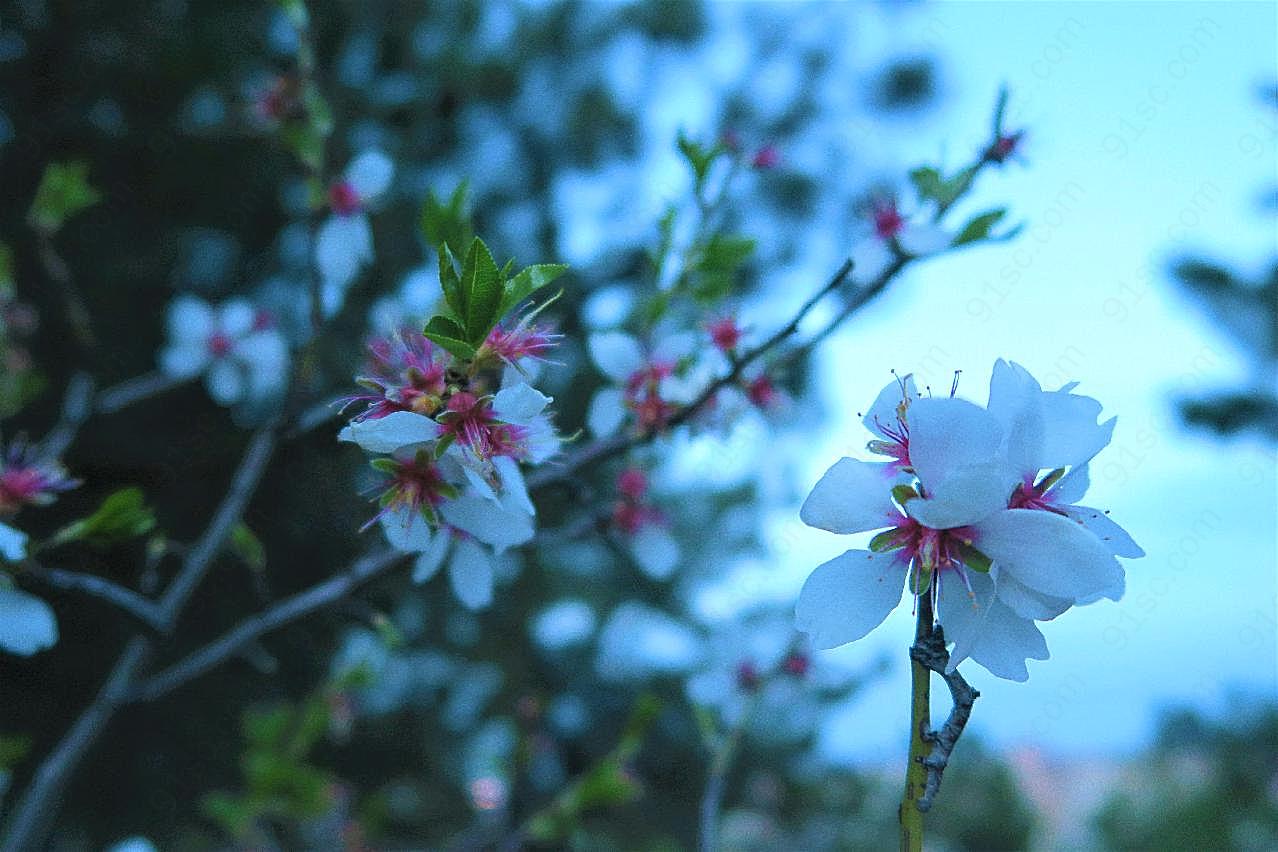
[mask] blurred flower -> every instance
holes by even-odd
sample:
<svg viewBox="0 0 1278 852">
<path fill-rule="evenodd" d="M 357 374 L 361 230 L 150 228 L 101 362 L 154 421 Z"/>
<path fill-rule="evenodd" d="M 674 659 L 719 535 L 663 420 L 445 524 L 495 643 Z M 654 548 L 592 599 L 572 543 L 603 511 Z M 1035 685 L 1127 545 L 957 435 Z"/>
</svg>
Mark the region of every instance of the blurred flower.
<svg viewBox="0 0 1278 852">
<path fill-rule="evenodd" d="M 742 336 L 742 332 L 734 317 L 729 316 L 718 319 L 710 323 L 707 328 L 711 340 L 715 347 L 722 352 L 729 353 L 737 348 Z"/>
<path fill-rule="evenodd" d="M 10 578 L 0 571 L 0 649 L 19 656 L 30 656 L 57 643 L 58 635 L 57 623 L 52 609 L 41 599 L 12 587 Z M 17 551 L 19 560 L 24 555 L 3 542 L 17 532 L 0 523 L 0 547 L 6 560 Z M 21 538 L 25 548 L 25 536 Z"/>
<path fill-rule="evenodd" d="M 168 343 L 160 350 L 159 359 L 162 371 L 175 378 L 186 378 L 204 374 L 206 388 L 217 403 L 228 406 L 247 401 L 266 399 L 279 395 L 287 385 L 289 356 L 286 340 L 267 315 L 254 309 L 251 304 L 242 299 L 231 299 L 216 308 L 194 296 L 181 295 L 171 303 L 168 314 Z"/>
<path fill-rule="evenodd" d="M 628 601 L 619 605 L 609 616 L 599 636 L 595 667 L 600 676 L 609 681 L 643 680 L 655 675 L 679 673 L 690 669 L 700 659 L 703 652 L 701 641 L 694 630 L 663 612 L 635 601 Z"/>
<path fill-rule="evenodd" d="M 773 145 L 765 145 L 756 152 L 751 160 L 751 166 L 756 169 L 761 170 L 766 170 L 774 168 L 780 164 L 781 158 L 779 149 Z"/>
<path fill-rule="evenodd" d="M 859 283 L 872 283 L 889 267 L 899 252 L 912 256 L 924 256 L 941 251 L 951 243 L 953 236 L 925 217 L 908 218 L 899 211 L 896 200 L 881 197 L 873 203 L 871 211 L 872 233 L 854 246 L 851 253 L 853 263 L 852 278 Z"/>
<path fill-rule="evenodd" d="M 1097 402 L 1067 393 L 1048 400 L 1022 370 L 999 362 L 992 381 L 993 407 L 1014 420 L 1006 432 L 995 413 L 958 398 L 915 398 L 909 377 L 891 384 L 880 395 L 865 421 L 880 428 L 891 410 L 899 440 L 886 450 L 894 462 L 872 463 L 844 458 L 829 469 L 805 501 L 800 517 L 811 526 L 843 534 L 887 529 L 872 540 L 868 551 L 852 550 L 820 566 L 804 585 L 796 610 L 797 622 L 818 647 L 832 647 L 859 639 L 879 624 L 898 603 L 907 576 L 914 595 L 930 594 L 948 639 L 954 641 L 951 669 L 968 656 L 1002 678 L 1026 680 L 1025 658 L 1047 659 L 1047 646 L 1032 620 L 1054 617 L 1072 605 L 1122 597 L 1124 572 L 1104 542 L 1082 525 L 1059 512 L 1024 507 L 1024 465 L 1049 460 L 1069 466 L 1081 466 L 1108 441 L 1112 423 L 1096 426 Z M 1044 423 L 1044 408 L 1069 414 Z"/>
<path fill-rule="evenodd" d="M 355 157 L 348 165 L 342 177 L 329 186 L 328 201 L 332 213 L 319 228 L 316 236 L 315 259 L 321 278 L 321 300 L 325 316 L 331 316 L 341 309 L 348 289 L 360 272 L 373 258 L 373 235 L 366 209 L 390 188 L 395 166 L 388 156 L 377 150 L 366 150 Z"/>
<path fill-rule="evenodd" d="M 596 367 L 615 384 L 597 391 L 591 401 L 586 424 L 597 438 L 615 433 L 630 416 L 641 432 L 660 431 L 681 405 L 692 401 L 699 389 L 709 382 L 707 370 L 699 369 L 691 357 L 696 349 L 696 339 L 686 334 L 671 334 L 663 337 L 648 351 L 634 338 L 622 332 L 611 331 L 592 334 L 588 342 L 589 352 Z"/>
<path fill-rule="evenodd" d="M 0 459 L 0 515 L 13 515 L 25 506 L 44 506 L 54 502 L 57 494 L 79 486 L 79 481 L 69 477 L 60 462 L 40 459 L 36 450 L 23 439 L 13 441 Z"/>
<path fill-rule="evenodd" d="M 653 580 L 666 580 L 673 574 L 680 557 L 679 544 L 667 528 L 664 515 L 645 501 L 648 485 L 646 474 L 638 468 L 627 468 L 618 476 L 617 487 L 619 498 L 614 504 L 612 515 L 613 526 L 620 533 L 637 565 Z"/>
</svg>

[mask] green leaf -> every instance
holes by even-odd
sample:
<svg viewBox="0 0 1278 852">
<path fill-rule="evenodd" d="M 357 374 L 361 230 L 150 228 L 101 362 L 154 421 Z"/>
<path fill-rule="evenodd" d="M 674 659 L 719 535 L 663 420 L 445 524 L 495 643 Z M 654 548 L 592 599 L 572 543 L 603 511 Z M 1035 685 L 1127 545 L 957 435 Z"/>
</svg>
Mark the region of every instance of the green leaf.
<svg viewBox="0 0 1278 852">
<path fill-rule="evenodd" d="M 422 236 L 430 246 L 437 248 L 445 244 L 461 246 L 470 244 L 473 238 L 473 229 L 467 209 L 468 181 L 462 181 L 455 189 L 446 201 L 441 201 L 431 190 L 423 203 L 419 222 Z"/>
<path fill-rule="evenodd" d="M 473 359 L 476 349 L 466 341 L 466 332 L 456 321 L 449 317 L 441 315 L 435 315 L 428 323 L 423 332 L 424 336 L 458 358 L 465 360 Z"/>
<path fill-rule="evenodd" d="M 757 242 L 752 238 L 723 234 L 715 234 L 704 245 L 692 270 L 692 295 L 702 302 L 717 301 L 731 292 L 739 271 L 753 254 Z"/>
<path fill-rule="evenodd" d="M 504 289 L 497 313 L 499 319 L 508 315 L 512 310 L 533 293 L 553 282 L 569 268 L 565 264 L 537 264 L 523 269 L 512 278 L 505 282 Z"/>
<path fill-rule="evenodd" d="M 98 546 L 107 546 L 119 543 L 144 535 L 156 527 L 153 511 L 145 504 L 142 490 L 136 487 L 130 487 L 115 492 L 108 496 L 91 516 L 77 521 L 62 528 L 50 540 L 50 546 L 57 546 L 79 540 Z"/>
<path fill-rule="evenodd" d="M 465 331 L 464 340 L 478 348 L 497 321 L 497 310 L 502 300 L 503 292 L 498 269 L 486 245 L 477 236 L 472 242 L 463 262 L 460 291 L 462 308 L 457 317 Z"/>
<path fill-rule="evenodd" d="M 232 531 L 229 542 L 231 551 L 247 565 L 252 571 L 261 571 L 265 568 L 266 562 L 265 548 L 260 540 L 245 523 L 239 522 Z"/>
<path fill-rule="evenodd" d="M 680 130 L 677 139 L 678 148 L 693 171 L 696 192 L 700 194 L 709 171 L 715 160 L 724 150 L 719 144 L 708 148 L 688 137 Z"/>
<path fill-rule="evenodd" d="M 926 166 L 914 169 L 910 173 L 910 178 L 921 201 L 932 201 L 942 206 L 949 206 L 961 195 L 970 178 L 971 167 L 964 169 L 947 179 L 934 167 Z"/>
<path fill-rule="evenodd" d="M 952 242 L 953 247 L 990 238 L 990 231 L 1006 214 L 1006 208 L 998 208 L 977 215 L 970 219 Z"/>
<path fill-rule="evenodd" d="M 24 758 L 29 751 L 32 743 L 30 737 L 22 735 L 2 735 L 0 739 L 0 771 L 7 771 Z"/>
<path fill-rule="evenodd" d="M 461 290 L 460 280 L 457 274 L 455 259 L 448 244 L 441 244 L 438 249 L 439 280 L 445 300 L 455 317 L 459 318 L 464 315 L 464 306 Z"/>
<path fill-rule="evenodd" d="M 66 163 L 50 163 L 45 169 L 28 215 L 28 221 L 35 228 L 50 233 L 58 231 L 66 221 L 77 213 L 101 201 L 101 194 L 88 183 L 88 164 L 80 160 Z"/>
</svg>

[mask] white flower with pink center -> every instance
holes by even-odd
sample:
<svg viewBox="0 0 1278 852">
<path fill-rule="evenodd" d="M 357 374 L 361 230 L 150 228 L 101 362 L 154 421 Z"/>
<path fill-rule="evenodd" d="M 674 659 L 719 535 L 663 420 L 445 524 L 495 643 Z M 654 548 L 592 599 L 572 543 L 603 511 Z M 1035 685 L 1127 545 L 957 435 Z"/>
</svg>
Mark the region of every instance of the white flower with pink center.
<svg viewBox="0 0 1278 852">
<path fill-rule="evenodd" d="M 592 334 L 588 342 L 590 357 L 596 366 L 614 385 L 598 390 L 592 399 L 587 416 L 587 427 L 597 438 L 614 434 L 628 420 L 632 420 L 636 429 L 645 433 L 660 431 L 681 407 L 691 402 L 704 387 L 715 378 L 716 367 L 722 356 L 717 351 L 700 353 L 715 356 L 714 364 L 704 357 L 696 358 L 698 342 L 694 335 L 677 333 L 661 336 L 652 347 L 646 348 L 635 338 L 622 332 L 611 331 Z"/>
<path fill-rule="evenodd" d="M 351 160 L 342 176 L 328 188 L 328 203 L 331 214 L 321 225 L 316 235 L 315 260 L 321 279 L 321 301 L 325 316 L 332 316 L 341 309 L 348 289 L 361 272 L 373 259 L 373 235 L 367 210 L 390 188 L 394 172 L 394 162 L 380 150 L 366 150 Z"/>
<path fill-rule="evenodd" d="M 649 486 L 648 477 L 642 469 L 632 467 L 622 471 L 617 480 L 618 499 L 613 503 L 612 520 L 613 526 L 624 542 L 639 568 L 649 577 L 655 580 L 666 580 L 672 576 L 680 559 L 680 549 L 677 541 L 669 531 L 666 517 L 647 500 Z"/>
<path fill-rule="evenodd" d="M 1045 395 L 1021 368 L 1001 363 L 995 368 L 991 411 L 961 399 L 916 396 L 909 377 L 891 384 L 876 401 L 865 421 L 880 437 L 869 446 L 893 460 L 877 463 L 841 458 L 819 481 L 801 509 L 802 520 L 812 526 L 842 534 L 878 531 L 867 550 L 852 550 L 818 567 L 802 589 L 796 610 L 797 625 L 822 649 L 857 640 L 877 626 L 898 603 L 907 580 L 914 595 L 931 594 L 935 613 L 953 645 L 951 669 L 968 656 L 1002 678 L 1026 680 L 1026 658 L 1047 659 L 1046 643 L 1033 621 L 1053 618 L 1071 606 L 1122 596 L 1125 575 L 1114 554 L 1141 555 L 1126 533 L 1082 523 L 1063 509 L 1085 489 L 1085 464 L 1108 440 L 1113 423 L 1096 425 L 1099 403 L 1064 391 Z M 1039 478 L 1039 471 L 1050 465 L 1053 472 Z M 1053 486 L 1066 488 L 1049 499 Z"/>
<path fill-rule="evenodd" d="M 181 295 L 170 306 L 167 319 L 168 341 L 158 354 L 161 371 L 175 378 L 191 378 L 203 374 L 208 393 L 219 404 L 226 406 L 278 396 L 286 388 L 289 363 L 288 344 L 268 313 L 255 309 L 247 300 L 235 298 L 215 307 L 194 296 Z"/>
<path fill-rule="evenodd" d="M 953 236 L 924 215 L 908 217 L 900 211 L 895 200 L 887 198 L 874 201 L 870 214 L 870 233 L 853 247 L 851 255 L 854 265 L 851 273 L 853 280 L 859 283 L 872 283 L 889 267 L 898 254 L 919 257 L 937 253 L 951 244 Z"/>
</svg>

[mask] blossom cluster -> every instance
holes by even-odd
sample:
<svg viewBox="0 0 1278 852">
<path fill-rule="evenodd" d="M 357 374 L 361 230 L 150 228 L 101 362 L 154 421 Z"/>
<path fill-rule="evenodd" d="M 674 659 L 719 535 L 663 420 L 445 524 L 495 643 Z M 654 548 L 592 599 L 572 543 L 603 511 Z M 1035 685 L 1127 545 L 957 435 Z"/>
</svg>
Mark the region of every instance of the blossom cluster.
<svg viewBox="0 0 1278 852">
<path fill-rule="evenodd" d="M 371 466 L 385 477 L 377 497 L 379 510 L 367 526 L 379 523 L 392 547 L 416 555 L 414 580 L 425 583 L 446 564 L 454 594 L 469 609 L 483 608 L 492 602 L 496 559 L 507 550 L 530 541 L 535 533 L 534 510 L 520 465 L 539 465 L 557 453 L 561 444 L 547 409 L 552 400 L 530 385 L 528 378 L 559 338 L 533 321 L 534 311 L 508 324 L 495 321 L 501 300 L 514 305 L 561 270 L 533 266 L 511 279 L 500 274 L 478 239 L 465 259 L 462 278 L 457 278 L 448 249 L 441 251 L 441 283 L 448 312 L 433 317 L 422 332 L 409 326 L 370 341 L 368 370 L 356 379 L 364 391 L 343 401 L 360 409 L 338 436 L 375 455 Z M 478 320 L 475 312 L 479 303 L 492 304 Z"/>
<path fill-rule="evenodd" d="M 0 518 L 10 519 L 27 506 L 45 506 L 53 502 L 58 494 L 78 485 L 57 462 L 42 458 L 36 449 L 22 440 L 15 440 L 0 457 Z M 54 613 L 42 599 L 13 587 L 9 574 L 0 568 L 0 649 L 14 654 L 28 656 L 55 644 L 58 636 Z M 19 563 L 27 557 L 28 536 L 18 529 L 0 520 L 0 563 Z"/>
<path fill-rule="evenodd" d="M 875 436 L 868 449 L 888 459 L 878 463 L 843 457 L 824 474 L 802 506 L 801 518 L 808 525 L 840 534 L 876 532 L 867 550 L 853 549 L 818 567 L 803 586 L 796 608 L 797 625 L 822 649 L 858 640 L 883 621 L 899 602 L 906 584 L 916 599 L 926 594 L 952 648 L 950 669 L 969 657 L 1001 678 L 1027 680 L 1026 658 L 1047 660 L 1049 650 L 1036 622 L 1054 619 L 1072 607 L 1123 595 L 1126 576 L 1116 557 L 1137 558 L 1145 553 L 1106 512 L 1079 504 L 1088 487 L 1088 463 L 1111 439 L 1116 418 L 1099 422 L 1100 402 L 1073 392 L 1074 384 L 1048 392 L 1021 366 L 1000 360 L 995 364 L 986 407 L 959 398 L 920 396 L 910 375 L 887 385 L 866 415 L 863 423 Z"/>
</svg>

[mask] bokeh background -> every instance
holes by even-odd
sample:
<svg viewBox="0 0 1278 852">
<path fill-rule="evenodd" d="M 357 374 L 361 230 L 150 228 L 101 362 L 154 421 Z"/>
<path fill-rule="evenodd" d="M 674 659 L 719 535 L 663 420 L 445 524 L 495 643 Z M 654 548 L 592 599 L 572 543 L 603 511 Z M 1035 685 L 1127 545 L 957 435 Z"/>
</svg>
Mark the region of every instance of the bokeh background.
<svg viewBox="0 0 1278 852">
<path fill-rule="evenodd" d="M 644 578 L 607 533 L 520 553 L 489 612 L 463 612 L 439 583 L 419 588 L 392 576 L 349 603 L 265 639 L 257 648 L 160 702 L 127 708 L 78 774 L 57 822 L 58 848 L 97 848 L 138 833 L 166 848 L 472 848 L 495 844 L 584 773 L 605 767 L 595 808 L 566 816 L 547 848 L 687 848 L 715 741 L 741 716 L 737 665 L 751 653 L 766 661 L 790 640 L 786 618 L 807 572 L 849 544 L 799 524 L 796 508 L 824 468 L 865 441 L 857 415 L 897 369 L 939 389 L 961 369 L 960 394 L 981 400 L 994 358 L 1016 359 L 1049 386 L 1075 380 L 1119 419 L 1114 442 L 1094 464 L 1091 504 L 1109 508 L 1149 554 L 1128 566 L 1128 593 L 1043 626 L 1053 654 L 1021 685 L 970 672 L 982 694 L 933 816 L 935 849 L 1268 849 L 1278 845 L 1278 472 L 1278 249 L 1275 245 L 1278 11 L 1268 3 L 317 3 L 313 4 L 318 82 L 335 109 L 330 168 L 372 145 L 394 157 L 398 179 L 374 218 L 377 260 L 352 293 L 323 352 L 314 392 L 339 396 L 358 364 L 371 309 L 431 261 L 417 224 L 423 198 L 468 183 L 475 228 L 502 257 L 572 263 L 564 297 L 551 313 L 566 339 L 545 382 L 566 432 L 578 427 L 598 378 L 584 355 L 583 334 L 614 323 L 652 285 L 642 260 L 668 204 L 688 205 L 690 181 L 675 135 L 713 140 L 730 128 L 748 149 L 775 145 L 780 164 L 742 175 L 727 206 L 724 228 L 758 240 L 732 305 L 755 328 L 779 327 L 862 237 L 867 199 L 904 188 L 914 165 L 961 166 L 984 144 L 998 87 L 1009 87 L 1008 126 L 1026 131 L 1018 157 L 982 180 L 963 211 L 1007 205 L 1020 236 L 918 264 L 783 380 L 792 401 L 781 416 L 747 415 L 718 435 L 675 436 L 650 458 L 658 501 L 683 545 L 679 572 L 667 583 Z M 12 249 L 16 298 L 36 310 L 40 327 L 22 341 L 43 384 L 4 423 L 5 433 L 47 430 L 71 371 L 86 368 L 106 385 L 151 371 L 173 293 L 248 294 L 288 319 L 304 315 L 308 210 L 297 163 L 250 116 L 255 98 L 295 57 L 297 36 L 274 6 L 249 3 L 163 2 L 49 4 L 23 1 L 0 8 L 0 236 Z M 892 844 L 906 740 L 908 607 L 860 644 L 815 656 L 804 678 L 769 678 L 729 773 L 722 841 L 732 848 L 880 849 Z M 224 558 L 169 653 L 176 657 L 268 602 L 331 574 L 366 549 L 363 459 L 323 429 L 283 447 L 246 519 L 266 550 L 265 568 Z M 91 423 L 65 459 L 85 485 L 31 525 L 51 529 L 123 484 L 141 484 L 172 540 L 195 537 L 244 441 L 253 413 L 227 414 L 192 385 Z M 10 801 L 98 684 L 130 628 L 81 598 L 51 596 L 63 627 L 58 647 L 31 660 L 0 659 L 0 755 Z M 57 244 L 87 305 L 99 343 L 79 347 L 24 220 L 45 165 L 80 159 L 104 199 L 64 227 Z M 272 749 L 261 730 L 310 712 L 325 720 L 268 785 L 241 770 Z M 140 584 L 145 542 L 77 556 L 77 568 Z M 613 768 L 606 758 L 643 695 L 662 702 L 634 757 Z M 558 492 L 538 500 L 543 524 L 573 521 L 578 508 Z M 595 472 L 586 492 L 608 501 L 616 466 Z"/>
</svg>

